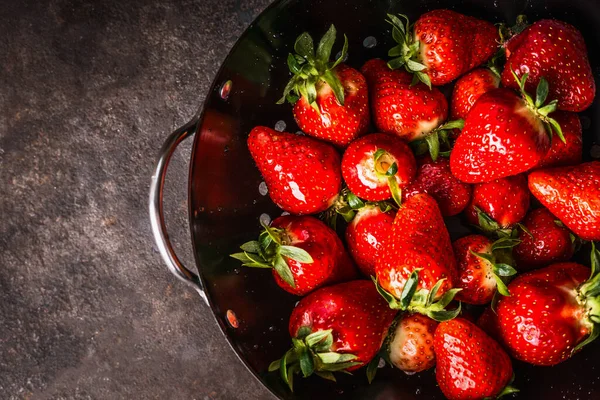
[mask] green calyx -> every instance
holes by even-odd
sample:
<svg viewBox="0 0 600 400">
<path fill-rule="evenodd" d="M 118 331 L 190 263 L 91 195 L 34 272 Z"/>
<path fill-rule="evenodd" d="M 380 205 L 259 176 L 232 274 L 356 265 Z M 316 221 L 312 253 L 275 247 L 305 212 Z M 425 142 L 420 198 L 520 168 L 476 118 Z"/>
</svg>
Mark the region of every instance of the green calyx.
<svg viewBox="0 0 600 400">
<path fill-rule="evenodd" d="M 388 63 L 389 69 L 397 69 L 404 67 L 408 72 L 413 74 L 413 85 L 419 82 L 426 84 L 431 89 L 431 81 L 426 72 L 427 67 L 421 63 L 420 54 L 420 41 L 416 40 L 412 32 L 412 27 L 407 16 L 403 14 L 398 14 L 398 17 L 389 13 L 386 22 L 390 23 L 392 27 L 392 36 L 397 45 L 388 51 L 388 56 L 393 57 Z"/>
<path fill-rule="evenodd" d="M 386 179 L 393 199 L 398 206 L 401 206 L 401 191 L 398 185 L 396 178 L 398 167 L 394 157 L 392 156 L 386 151 L 382 149 L 377 149 L 373 156 L 375 168 L 378 177 L 381 178 Z"/>
<path fill-rule="evenodd" d="M 258 268 L 274 268 L 282 279 L 292 287 L 296 287 L 295 281 L 291 270 L 285 258 L 291 259 L 301 263 L 310 264 L 315 262 L 308 252 L 301 248 L 289 245 L 290 240 L 284 230 L 263 225 L 264 230 L 259 236 L 258 240 L 245 243 L 239 247 L 243 252 L 231 254 L 230 257 L 234 258 L 242 262 L 244 266 Z"/>
<path fill-rule="evenodd" d="M 502 44 L 506 43 L 509 39 L 516 35 L 520 33 L 524 30 L 529 26 L 526 15 L 518 15 L 516 19 L 515 25 L 509 27 L 507 24 L 503 23 L 498 24 L 499 28 L 499 32 L 500 42 Z"/>
<path fill-rule="evenodd" d="M 552 112 L 556 111 L 558 102 L 556 99 L 551 101 L 546 104 L 549 92 L 549 85 L 547 80 L 543 77 L 541 78 L 536 90 L 536 95 L 535 100 L 525 91 L 525 85 L 529 74 L 525 73 L 519 78 L 515 71 L 511 71 L 519 86 L 522 96 L 528 107 L 542 122 L 550 138 L 555 134 L 559 137 L 562 142 L 566 143 L 560 124 L 554 119 L 549 116 Z"/>
<path fill-rule="evenodd" d="M 518 231 L 515 229 L 507 229 L 503 228 L 493 219 L 486 213 L 477 207 L 474 208 L 477 214 L 478 222 L 478 226 L 474 226 L 483 233 L 488 236 L 496 238 L 516 238 L 518 235 Z M 517 224 L 517 226 L 523 229 L 530 234 L 530 233 L 522 224 Z"/>
<path fill-rule="evenodd" d="M 293 104 L 302 96 L 314 109 L 320 112 L 316 99 L 319 85 L 325 82 L 330 86 L 339 104 L 344 106 L 344 89 L 334 69 L 345 59 L 348 49 L 348 40 L 346 36 L 340 58 L 330 63 L 330 57 L 337 33 L 335 28 L 332 24 L 319 43 L 315 52 L 313 38 L 306 32 L 301 34 L 297 39 L 294 46 L 295 54 L 289 54 L 287 61 L 290 70 L 293 76 L 286 86 L 282 97 L 276 104 L 283 104 L 286 100 Z"/>
<path fill-rule="evenodd" d="M 388 303 L 391 308 L 425 315 L 439 322 L 450 320 L 456 317 L 461 312 L 461 304 L 459 301 L 457 309 L 449 310 L 445 309 L 452 301 L 456 295 L 461 289 L 451 289 L 438 299 L 438 292 L 442 285 L 445 279 L 441 279 L 429 290 L 423 289 L 417 290 L 419 282 L 419 272 L 422 269 L 415 269 L 407 280 L 404 286 L 399 299 L 384 289 L 373 276 L 372 279 L 376 286 L 377 290 L 380 294 Z"/>
<path fill-rule="evenodd" d="M 589 336 L 582 342 L 573 349 L 573 353 L 579 350 L 596 339 L 600 334 L 600 250 L 596 248 L 596 244 L 591 242 L 592 249 L 591 254 L 591 271 L 590 278 L 578 288 L 578 302 L 583 306 L 586 311 L 586 317 L 591 329 Z"/>
<path fill-rule="evenodd" d="M 518 393 L 520 390 L 512 385 L 514 381 L 515 377 L 514 372 L 510 380 L 506 386 L 496 395 L 492 397 L 486 397 L 482 400 L 496 400 L 511 394 Z"/>
<path fill-rule="evenodd" d="M 347 369 L 362 364 L 359 362 L 355 361 L 357 357 L 353 354 L 341 353 L 330 351 L 333 344 L 332 330 L 320 330 L 312 333 L 309 327 L 303 327 L 299 329 L 297 337 L 292 339 L 292 348 L 286 352 L 282 358 L 271 363 L 267 371 L 271 372 L 279 370 L 282 378 L 293 392 L 293 378 L 295 374 L 300 373 L 305 377 L 315 374 L 325 379 L 336 381 L 333 372 L 344 372 L 348 373 Z"/>
<path fill-rule="evenodd" d="M 397 207 L 387 201 L 373 202 L 368 202 L 361 199 L 353 193 L 347 188 L 344 188 L 340 194 L 336 202 L 326 211 L 322 215 L 322 217 L 330 227 L 335 230 L 337 223 L 337 216 L 341 215 L 347 223 L 353 220 L 359 210 L 370 207 L 377 207 L 384 213 L 397 209 Z"/>
<path fill-rule="evenodd" d="M 429 152 L 430 155 L 433 161 L 437 160 L 439 156 L 448 157 L 450 156 L 452 146 L 449 139 L 450 132 L 455 129 L 460 129 L 461 131 L 464 127 L 464 119 L 459 119 L 457 120 L 449 121 L 432 130 L 424 139 L 415 140 L 409 144 L 417 156 L 419 156 Z"/>
<path fill-rule="evenodd" d="M 517 272 L 512 265 L 512 258 L 511 254 L 512 248 L 522 242 L 520 240 L 508 237 L 498 239 L 492 245 L 489 253 L 478 253 L 471 251 L 469 252 L 474 255 L 489 262 L 492 266 L 493 270 L 493 276 L 496 282 L 497 292 L 503 296 L 510 296 L 506 283 L 509 277 L 516 275 Z"/>
</svg>

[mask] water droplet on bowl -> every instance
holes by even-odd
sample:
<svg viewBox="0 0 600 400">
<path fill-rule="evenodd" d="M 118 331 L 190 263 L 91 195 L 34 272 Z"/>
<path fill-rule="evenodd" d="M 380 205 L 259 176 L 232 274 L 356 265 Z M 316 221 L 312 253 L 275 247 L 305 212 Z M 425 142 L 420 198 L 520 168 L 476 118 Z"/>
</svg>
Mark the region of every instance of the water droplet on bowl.
<svg viewBox="0 0 600 400">
<path fill-rule="evenodd" d="M 384 368 L 386 364 L 385 360 L 382 358 L 381 357 L 378 363 L 378 368 Z"/>
<path fill-rule="evenodd" d="M 366 48 L 374 48 L 377 44 L 377 39 L 373 36 L 369 36 L 365 38 L 363 42 L 363 46 Z"/>
<path fill-rule="evenodd" d="M 340 58 L 342 56 L 342 52 L 340 51 L 336 54 L 335 58 L 336 60 Z M 346 62 L 348 58 L 349 54 L 347 52 L 346 54 L 342 60 L 342 62 Z"/>
<path fill-rule="evenodd" d="M 271 217 L 268 214 L 264 213 L 260 215 L 259 220 L 262 224 L 267 225 L 269 225 L 271 221 Z"/>
<path fill-rule="evenodd" d="M 267 195 L 268 193 L 268 188 L 265 181 L 264 183 L 264 181 L 259 184 L 259 193 L 263 196 Z"/>
<path fill-rule="evenodd" d="M 232 83 L 233 84 L 231 80 L 227 80 L 229 81 L 224 82 L 220 90 L 220 96 L 223 100 L 227 100 L 231 92 L 232 87 Z"/>
<path fill-rule="evenodd" d="M 276 329 L 276 327 L 275 326 L 271 326 L 268 328 L 270 332 L 274 332 Z"/>
<path fill-rule="evenodd" d="M 285 121 L 281 120 L 280 120 L 278 121 L 277 121 L 274 127 L 275 130 L 279 132 L 283 132 L 286 128 L 287 125 L 286 125 Z"/>
<path fill-rule="evenodd" d="M 281 216 L 285 216 L 290 215 L 290 213 L 286 211 L 285 211 L 281 213 Z"/>
<path fill-rule="evenodd" d="M 239 326 L 239 322 L 236 315 L 232 310 L 228 310 L 226 313 L 226 315 L 227 321 L 232 328 L 238 328 Z"/>
</svg>

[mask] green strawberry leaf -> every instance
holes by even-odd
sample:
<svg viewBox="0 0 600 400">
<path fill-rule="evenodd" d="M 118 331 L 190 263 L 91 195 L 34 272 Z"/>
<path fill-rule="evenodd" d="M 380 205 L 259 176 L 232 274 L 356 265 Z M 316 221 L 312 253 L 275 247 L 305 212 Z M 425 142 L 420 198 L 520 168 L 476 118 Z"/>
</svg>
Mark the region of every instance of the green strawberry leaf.
<svg viewBox="0 0 600 400">
<path fill-rule="evenodd" d="M 305 250 L 294 246 L 282 245 L 279 249 L 280 255 L 287 257 L 294 260 L 298 262 L 305 263 L 309 264 L 314 262 L 314 261 L 310 254 Z"/>
<path fill-rule="evenodd" d="M 367 366 L 366 373 L 369 384 L 371 384 L 374 379 L 376 375 L 381 357 L 378 355 L 371 360 Z"/>
<path fill-rule="evenodd" d="M 335 377 L 332 372 L 328 371 L 315 371 L 315 374 L 324 379 L 329 380 L 333 382 L 337 382 Z"/>
<path fill-rule="evenodd" d="M 303 32 L 297 39 L 295 43 L 294 48 L 295 52 L 301 56 L 307 59 L 314 58 L 314 45 L 312 37 L 306 32 Z"/>
<path fill-rule="evenodd" d="M 352 210 L 356 210 L 365 207 L 365 203 L 359 197 L 354 194 L 350 192 L 347 195 L 347 200 L 348 204 Z"/>
<path fill-rule="evenodd" d="M 497 287 L 497 291 L 502 295 L 507 297 L 510 296 L 510 293 L 505 283 L 504 282 L 498 275 L 494 274 L 494 277 L 496 281 Z"/>
<path fill-rule="evenodd" d="M 274 259 L 274 268 L 282 280 L 289 284 L 293 288 L 297 287 L 296 286 L 293 275 L 289 266 L 285 261 L 281 255 L 282 254 L 277 254 Z"/>
<path fill-rule="evenodd" d="M 503 249 L 510 249 L 516 246 L 521 243 L 521 240 L 516 239 L 509 237 L 503 237 L 493 243 L 491 248 L 492 252 L 496 250 Z"/>
<path fill-rule="evenodd" d="M 465 121 L 462 119 L 459 119 L 455 120 L 449 121 L 442 125 L 437 129 L 441 130 L 462 129 L 463 129 Z"/>
<path fill-rule="evenodd" d="M 250 241 L 241 245 L 240 247 L 243 251 L 251 253 L 259 253 L 261 250 L 260 245 L 258 241 Z"/>
<path fill-rule="evenodd" d="M 440 142 L 438 132 L 434 132 L 425 137 L 425 140 L 427 144 L 429 149 L 430 155 L 433 161 L 436 161 L 439 155 L 440 149 Z"/>
<path fill-rule="evenodd" d="M 317 47 L 316 60 L 324 64 L 328 63 L 330 59 L 332 49 L 336 39 L 336 34 L 337 34 L 335 26 L 332 24 L 329 29 L 321 39 Z"/>
<path fill-rule="evenodd" d="M 322 77 L 332 89 L 337 100 L 339 104 L 343 106 L 345 102 L 345 98 L 344 89 L 338 77 L 335 73 L 330 70 L 324 72 Z M 316 94 L 316 86 L 315 88 L 315 96 Z"/>
<path fill-rule="evenodd" d="M 494 273 L 499 276 L 504 277 L 512 276 L 517 274 L 517 272 L 513 267 L 508 264 L 502 263 L 498 263 L 494 265 Z"/>
<path fill-rule="evenodd" d="M 549 86 L 548 81 L 544 78 L 542 77 L 537 87 L 535 104 L 536 108 L 540 108 L 545 103 L 549 93 Z"/>
<path fill-rule="evenodd" d="M 304 377 L 307 377 L 311 375 L 314 371 L 314 362 L 311 354 L 309 350 L 308 349 L 299 353 L 299 360 L 300 368 Z"/>
<path fill-rule="evenodd" d="M 439 280 L 438 280 L 434 286 L 428 293 L 426 301 L 426 307 L 430 306 L 434 302 L 438 292 L 442 285 L 446 279 L 447 278 L 443 278 Z"/>
<path fill-rule="evenodd" d="M 348 51 L 348 39 L 346 35 L 344 35 L 344 44 L 342 49 L 340 53 L 340 57 L 328 68 L 332 70 L 339 65 L 339 64 L 343 62 L 347 55 Z"/>
<path fill-rule="evenodd" d="M 441 322 L 447 321 L 451 320 L 455 318 L 460 314 L 462 307 L 461 302 L 459 302 L 457 308 L 453 310 L 432 311 L 427 314 L 428 316 L 436 321 Z"/>
<path fill-rule="evenodd" d="M 419 282 L 419 271 L 422 269 L 415 269 L 411 274 L 405 284 L 401 293 L 400 301 L 401 309 L 406 310 L 411 302 L 412 299 L 417 289 Z"/>
<path fill-rule="evenodd" d="M 402 199 L 401 190 L 398 185 L 396 178 L 393 175 L 388 177 L 388 186 L 389 186 L 392 197 L 396 204 L 400 207 L 402 202 Z M 396 166 L 396 163 L 392 164 Z"/>
<path fill-rule="evenodd" d="M 320 330 L 312 333 L 308 335 L 304 338 L 304 340 L 307 346 L 312 348 L 314 346 L 325 339 L 330 336 L 332 336 L 332 329 L 327 329 L 329 330 Z"/>
</svg>

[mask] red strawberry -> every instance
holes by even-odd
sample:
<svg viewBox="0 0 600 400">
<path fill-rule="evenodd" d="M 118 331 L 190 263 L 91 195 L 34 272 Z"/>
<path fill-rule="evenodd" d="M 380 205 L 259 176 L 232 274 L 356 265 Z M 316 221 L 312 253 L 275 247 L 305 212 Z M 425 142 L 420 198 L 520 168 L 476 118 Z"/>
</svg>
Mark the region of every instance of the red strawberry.
<svg viewBox="0 0 600 400">
<path fill-rule="evenodd" d="M 519 233 L 519 238 L 521 242 L 514 249 L 514 255 L 518 265 L 518 269 L 522 272 L 542 266 L 557 262 L 567 261 L 573 256 L 574 250 L 574 246 L 571 234 L 561 223 L 557 223 L 556 217 L 543 207 L 530 212 L 522 223 L 526 230 L 521 229 Z"/>
<path fill-rule="evenodd" d="M 529 188 L 534 196 L 572 231 L 583 240 L 600 240 L 600 162 L 595 161 L 571 167 L 559 167 L 532 172 L 529 176 Z"/>
<path fill-rule="evenodd" d="M 415 373 L 424 371 L 431 368 L 435 365 L 435 355 L 433 347 L 433 336 L 438 323 L 430 318 L 420 314 L 405 314 L 399 320 L 388 338 L 387 350 L 389 359 L 394 366 L 407 373 Z"/>
<path fill-rule="evenodd" d="M 535 365 L 550 366 L 566 361 L 574 352 L 597 337 L 600 321 L 600 280 L 598 272 L 600 268 L 600 253 L 593 248 L 591 279 L 589 267 L 574 263 L 560 263 L 521 275 L 511 282 L 509 286 L 511 296 L 500 299 L 497 308 L 498 317 L 502 339 L 515 358 Z"/>
<path fill-rule="evenodd" d="M 396 212 L 392 210 L 385 212 L 378 206 L 374 205 L 367 205 L 358 211 L 353 219 L 348 225 L 345 235 L 348 249 L 362 273 L 368 277 L 375 275 L 375 267 L 377 258 L 381 250 L 391 231 Z"/>
<path fill-rule="evenodd" d="M 345 146 L 362 134 L 366 132 L 370 119 L 366 79 L 356 70 L 341 63 L 347 52 L 347 37 L 340 58 L 331 64 L 329 60 L 336 35 L 336 28 L 332 25 L 319 44 L 315 55 L 312 39 L 306 32 L 299 36 L 295 44 L 296 55 L 289 54 L 287 61 L 293 76 L 285 88 L 283 97 L 278 104 L 282 104 L 286 99 L 294 105 L 294 117 L 299 127 L 307 134 L 333 143 L 340 146 Z"/>
<path fill-rule="evenodd" d="M 357 277 L 357 272 L 340 239 L 334 231 L 318 219 L 308 216 L 283 216 L 274 220 L 270 227 L 265 226 L 257 241 L 248 242 L 241 246 L 243 252 L 230 255 L 243 262 L 244 267 L 273 268 L 273 275 L 278 285 L 288 292 L 297 295 L 304 295 L 322 286 L 337 282 L 346 281 Z"/>
<path fill-rule="evenodd" d="M 430 90 L 425 84 L 419 83 L 412 85 L 412 76 L 406 71 L 391 71 L 384 61 L 379 59 L 369 60 L 360 70 L 366 78 L 369 86 L 371 104 L 374 122 L 379 131 L 397 135 L 406 141 L 410 141 L 423 138 L 445 121 L 448 114 L 448 106 L 446 98 L 438 89 L 434 88 Z"/>
<path fill-rule="evenodd" d="M 376 265 L 377 285 L 382 295 L 390 303 L 390 307 L 422 313 L 436 320 L 452 318 L 459 313 L 460 309 L 449 312 L 443 310 L 450 302 L 457 291 L 452 289 L 456 276 L 456 264 L 449 235 L 437 203 L 432 197 L 426 194 L 419 194 L 410 198 L 401 206 L 396 215 L 390 236 L 384 245 Z M 440 298 L 439 303 L 432 303 L 436 298 Z"/>
<path fill-rule="evenodd" d="M 403 67 L 409 72 L 414 73 L 416 78 L 428 85 L 443 85 L 452 81 L 469 70 L 481 64 L 491 57 L 497 50 L 498 31 L 491 23 L 445 9 L 437 9 L 424 14 L 415 22 L 413 33 L 406 15 L 400 15 L 401 19 L 388 13 L 389 21 L 393 27 L 393 38 L 399 44 L 388 53 L 392 57 L 397 57 L 389 62 L 390 67 L 394 69 Z"/>
<path fill-rule="evenodd" d="M 443 216 L 452 216 L 461 212 L 470 203 L 472 189 L 471 185 L 462 182 L 453 176 L 450 170 L 450 164 L 447 158 L 441 157 L 434 161 L 428 156 L 418 159 L 418 169 L 416 178 L 408 187 L 403 190 L 403 198 L 407 199 L 419 193 L 426 193 L 432 196 L 437 202 Z"/>
<path fill-rule="evenodd" d="M 580 32 L 574 27 L 564 22 L 555 20 L 540 20 L 528 27 L 524 31 L 510 39 L 505 45 L 507 62 L 502 75 L 502 84 L 510 88 L 518 88 L 512 76 L 512 70 L 520 77 L 525 74 L 529 74 L 527 89 L 533 91 L 543 76 L 550 84 L 549 98 L 558 100 L 558 109 L 577 112 L 583 111 L 591 105 L 595 95 L 595 82 L 587 54 L 585 42 Z"/>
<path fill-rule="evenodd" d="M 582 160 L 583 145 L 582 136 L 582 128 L 580 120 L 577 114 L 569 112 L 558 111 L 551 115 L 561 127 L 565 142 L 561 141 L 558 137 L 554 137 L 551 142 L 551 146 L 548 152 L 536 167 L 536 169 L 559 166 L 564 166 L 580 164 Z"/>
<path fill-rule="evenodd" d="M 474 324 L 462 318 L 457 318 L 450 321 L 440 323 L 434 334 L 434 348 L 437 360 L 436 377 L 439 386 L 445 396 L 450 400 L 466 400 L 490 398 L 498 398 L 503 395 L 519 391 L 509 386 L 513 372 L 511 361 L 509 357 L 499 344 Z"/>
<path fill-rule="evenodd" d="M 248 137 L 248 148 L 267 185 L 271 199 L 282 209 L 293 214 L 309 214 L 323 211 L 330 207 L 336 199 L 341 188 L 342 180 L 340 167 L 341 163 L 339 153 L 331 146 L 308 137 L 282 132 L 278 132 L 266 127 L 255 127 Z"/>
<path fill-rule="evenodd" d="M 485 231 L 489 233 L 499 229 L 508 229 L 512 228 L 525 217 L 530 205 L 530 196 L 527 184 L 527 177 L 524 175 L 517 175 L 485 183 L 474 185 L 472 199 L 466 210 L 466 217 L 470 223 L 479 226 Z"/>
<path fill-rule="evenodd" d="M 292 378 L 295 373 L 302 372 L 304 378 L 314 373 L 326 379 L 335 380 L 332 371 L 352 371 L 365 365 L 379 352 L 396 312 L 387 307 L 384 300 L 380 297 L 371 282 L 359 280 L 322 288 L 302 299 L 293 310 L 289 322 L 289 331 L 294 346 L 280 359 L 271 364 L 268 371 L 280 370 L 283 379 L 292 388 Z"/>
<path fill-rule="evenodd" d="M 351 192 L 363 199 L 370 201 L 379 201 L 394 198 L 400 201 L 399 190 L 407 185 L 414 179 L 416 171 L 416 162 L 410 148 L 398 137 L 385 134 L 370 134 L 353 142 L 346 150 L 342 159 L 342 175 Z"/>
<path fill-rule="evenodd" d="M 519 242 L 509 238 L 504 238 L 494 242 L 482 235 L 470 235 L 457 240 L 453 244 L 454 253 L 457 261 L 458 278 L 455 287 L 463 289 L 457 294 L 456 299 L 470 304 L 483 305 L 491 302 L 497 290 L 501 295 L 509 295 L 502 278 L 514 275 L 516 271 L 510 264 L 510 255 L 505 254 L 505 250 L 513 247 Z"/>
<path fill-rule="evenodd" d="M 500 327 L 497 316 L 491 306 L 487 307 L 477 320 L 477 325 L 489 336 L 495 340 L 502 345 Z"/>
</svg>

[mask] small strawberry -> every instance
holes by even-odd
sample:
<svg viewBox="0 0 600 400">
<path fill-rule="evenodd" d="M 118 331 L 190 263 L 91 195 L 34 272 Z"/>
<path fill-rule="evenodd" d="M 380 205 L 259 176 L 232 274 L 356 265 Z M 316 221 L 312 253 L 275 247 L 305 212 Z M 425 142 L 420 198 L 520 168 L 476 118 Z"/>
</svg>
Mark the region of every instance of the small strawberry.
<svg viewBox="0 0 600 400">
<path fill-rule="evenodd" d="M 407 373 L 415 373 L 424 371 L 431 368 L 435 365 L 435 355 L 433 345 L 433 338 L 438 322 L 426 316 L 419 314 L 404 314 L 399 319 L 391 331 L 386 347 L 387 355 L 392 365 Z"/>
<path fill-rule="evenodd" d="M 293 214 L 310 214 L 323 211 L 330 207 L 336 199 L 341 188 L 342 181 L 340 156 L 332 146 L 308 137 L 282 132 L 278 132 L 268 128 L 259 126 L 253 129 L 248 138 L 248 148 L 267 185 L 270 197 L 276 205 L 284 210 Z"/>
<path fill-rule="evenodd" d="M 510 249 L 520 242 L 506 237 L 494 242 L 482 235 L 470 235 L 457 240 L 453 244 L 454 253 L 457 261 L 458 278 L 454 287 L 462 289 L 457 295 L 456 299 L 470 304 L 481 305 L 491 303 L 496 291 L 505 296 L 509 295 L 503 278 L 515 275 L 517 271 L 510 265 L 510 254 L 506 254 L 506 249 Z"/>
<path fill-rule="evenodd" d="M 449 235 L 437 203 L 432 197 L 426 194 L 418 194 L 408 199 L 399 209 L 396 215 L 390 236 L 384 245 L 376 265 L 377 287 L 383 297 L 387 300 L 391 307 L 424 314 L 436 320 L 443 320 L 453 318 L 460 312 L 460 308 L 450 311 L 444 310 L 458 291 L 452 288 L 456 278 L 456 264 Z"/>
<path fill-rule="evenodd" d="M 580 120 L 577 114 L 569 112 L 558 111 L 553 114 L 553 117 L 561 127 L 565 142 L 562 141 L 555 137 L 552 139 L 550 149 L 539 164 L 536 167 L 536 169 L 551 167 L 575 165 L 582 162 L 583 145 L 582 136 L 582 128 Z"/>
<path fill-rule="evenodd" d="M 399 18 L 393 15 L 388 14 L 389 22 L 393 28 L 392 35 L 398 45 L 389 51 L 389 56 L 394 58 L 388 64 L 393 69 L 404 67 L 407 71 L 414 74 L 416 79 L 428 85 L 443 85 L 452 81 L 461 75 L 489 59 L 497 50 L 498 31 L 491 23 L 445 9 L 438 9 L 423 14 L 415 23 L 412 30 L 407 17 L 401 14 Z"/>
<path fill-rule="evenodd" d="M 351 143 L 344 153 L 342 160 L 342 175 L 351 192 L 363 199 L 370 201 L 380 201 L 389 199 L 393 197 L 399 204 L 400 198 L 400 190 L 406 186 L 414 179 L 416 171 L 416 161 L 409 147 L 397 136 L 375 133 L 363 137 Z"/>
<path fill-rule="evenodd" d="M 592 269 L 576 263 L 559 263 L 518 276 L 509 286 L 511 296 L 500 299 L 497 306 L 497 311 L 502 339 L 514 357 L 534 365 L 547 366 L 555 365 L 568 359 L 571 355 L 596 338 L 600 331 L 600 253 L 592 244 Z"/>
<path fill-rule="evenodd" d="M 359 280 L 322 288 L 302 299 L 293 310 L 289 322 L 289 330 L 293 346 L 283 357 L 270 365 L 269 371 L 279 370 L 283 379 L 292 390 L 293 375 L 301 372 L 304 377 L 315 374 L 324 378 L 335 381 L 333 372 L 340 371 L 349 372 L 364 366 L 376 356 L 382 345 L 396 312 L 387 307 L 384 300 L 380 297 L 371 282 Z"/>
<path fill-rule="evenodd" d="M 523 272 L 528 270 L 558 262 L 563 262 L 568 260 L 573 256 L 574 250 L 574 245 L 570 231 L 545 208 L 539 208 L 530 212 L 522 223 L 523 228 L 519 233 L 519 240 L 522 242 L 514 248 L 514 254 L 518 267 L 519 271 Z"/>
<path fill-rule="evenodd" d="M 474 324 L 462 318 L 457 318 L 450 321 L 440 323 L 434 334 L 434 348 L 437 360 L 436 377 L 439 386 L 444 395 L 450 400 L 466 400 L 490 398 L 498 398 L 504 395 L 517 392 L 518 390 L 508 385 L 512 382 L 513 372 L 511 361 L 509 357 L 499 344 Z"/>
<path fill-rule="evenodd" d="M 446 120 L 448 113 L 448 105 L 445 96 L 436 88 L 430 89 L 422 83 L 412 84 L 412 77 L 407 71 L 390 70 L 384 61 L 379 59 L 375 59 L 367 62 L 361 70 L 367 80 L 369 88 L 372 113 L 375 124 L 380 132 L 395 134 L 407 142 L 424 138 Z"/>
<path fill-rule="evenodd" d="M 529 175 L 529 188 L 534 196 L 572 231 L 583 240 L 600 240 L 600 161 L 594 161 L 576 166 L 554 168 L 535 171 Z"/>
<path fill-rule="evenodd" d="M 502 82 L 504 86 L 511 88 L 518 88 L 512 77 L 512 70 L 520 77 L 528 73 L 527 90 L 534 90 L 543 76 L 550 84 L 549 98 L 558 100 L 558 108 L 562 110 L 577 112 L 583 111 L 591 105 L 595 95 L 595 83 L 591 67 L 588 58 L 584 39 L 580 32 L 573 26 L 561 21 L 547 19 L 538 21 L 527 28 L 519 34 L 511 38 L 505 45 L 505 49 L 507 62 L 502 75 Z"/>
<path fill-rule="evenodd" d="M 376 261 L 380 253 L 385 242 L 388 238 L 392 228 L 394 219 L 396 213 L 393 209 L 384 210 L 378 205 L 373 205 L 367 204 L 360 208 L 348 226 L 345 234 L 347 246 L 350 253 L 362 273 L 368 277 L 375 275 L 375 269 Z"/>
<path fill-rule="evenodd" d="M 340 239 L 334 231 L 318 219 L 308 216 L 283 216 L 274 220 L 270 227 L 265 226 L 257 241 L 247 242 L 241 246 L 242 252 L 230 256 L 241 261 L 244 266 L 262 268 L 272 268 L 274 277 L 278 285 L 285 290 L 296 295 L 304 295 L 318 288 L 332 283 L 350 280 L 357 277 L 356 270 Z"/>
<path fill-rule="evenodd" d="M 300 129 L 309 135 L 334 143 L 339 146 L 346 146 L 354 139 L 366 132 L 370 120 L 367 83 L 364 77 L 356 70 L 341 63 L 347 52 L 348 42 L 346 36 L 342 54 L 335 62 L 330 62 L 331 51 L 336 38 L 336 31 L 333 24 L 319 43 L 315 53 L 313 41 L 308 33 L 304 33 L 297 38 L 294 48 L 297 54 L 289 54 L 287 61 L 293 76 L 285 88 L 283 98 L 277 103 L 282 104 L 287 100 L 294 105 L 294 117 Z"/>
<path fill-rule="evenodd" d="M 510 229 L 516 226 L 526 215 L 530 205 L 530 196 L 527 183 L 527 177 L 524 175 L 518 175 L 496 180 L 486 183 L 478 184 L 474 185 L 473 190 L 472 199 L 465 212 L 468 221 L 472 224 L 478 226 L 486 233 L 492 233 L 500 229 Z"/>
<path fill-rule="evenodd" d="M 472 189 L 471 185 L 461 182 L 451 174 L 449 159 L 441 157 L 434 162 L 429 155 L 418 159 L 418 168 L 415 180 L 402 191 L 403 198 L 407 199 L 419 193 L 426 193 L 432 196 L 437 202 L 443 216 L 452 216 L 461 212 L 470 203 Z"/>
</svg>

